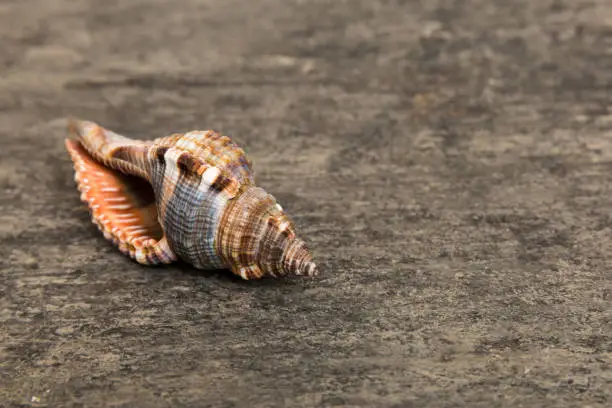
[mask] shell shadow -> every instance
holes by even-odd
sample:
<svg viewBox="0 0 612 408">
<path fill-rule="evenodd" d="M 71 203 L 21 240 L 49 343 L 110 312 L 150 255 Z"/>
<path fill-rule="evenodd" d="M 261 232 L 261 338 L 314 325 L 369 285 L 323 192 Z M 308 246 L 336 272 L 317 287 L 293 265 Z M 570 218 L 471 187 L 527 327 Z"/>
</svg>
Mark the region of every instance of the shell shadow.
<svg viewBox="0 0 612 408">
<path fill-rule="evenodd" d="M 245 280 L 234 274 L 228 269 L 216 269 L 204 270 L 198 269 L 183 261 L 177 261 L 174 266 L 183 274 L 201 279 L 212 280 L 219 282 L 229 283 L 243 287 L 261 288 L 270 287 L 280 287 L 300 285 L 300 281 L 304 281 L 304 277 L 297 277 L 289 276 L 280 278 L 266 277 L 254 280 Z"/>
</svg>

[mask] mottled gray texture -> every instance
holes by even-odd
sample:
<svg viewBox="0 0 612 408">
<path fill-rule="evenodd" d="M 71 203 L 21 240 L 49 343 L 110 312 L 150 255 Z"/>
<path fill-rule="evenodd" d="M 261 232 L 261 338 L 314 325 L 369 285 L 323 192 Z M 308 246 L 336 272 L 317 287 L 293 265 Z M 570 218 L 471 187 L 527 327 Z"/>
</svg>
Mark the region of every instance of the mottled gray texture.
<svg viewBox="0 0 612 408">
<path fill-rule="evenodd" d="M 612 131 L 612 4 L 607 0 L 420 0 L 97 1 L 7 0 L 0 2 L 0 406 L 95 407 L 280 407 L 319 406 L 452 407 L 600 407 L 612 405 Z M 204 274 L 184 265 L 149 269 L 135 264 L 102 239 L 79 200 L 63 141 L 67 116 L 90 119 L 130 136 L 149 139 L 173 132 L 212 127 L 235 138 L 251 154 L 258 183 L 280 200 L 312 247 L 325 275 L 313 280 L 242 282 L 224 273 Z"/>
</svg>

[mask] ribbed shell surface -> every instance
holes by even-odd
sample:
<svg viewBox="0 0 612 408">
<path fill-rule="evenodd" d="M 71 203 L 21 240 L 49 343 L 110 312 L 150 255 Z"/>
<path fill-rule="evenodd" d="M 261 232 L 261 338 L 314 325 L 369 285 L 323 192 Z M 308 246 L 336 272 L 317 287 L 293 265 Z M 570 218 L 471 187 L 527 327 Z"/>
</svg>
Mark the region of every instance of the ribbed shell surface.
<svg viewBox="0 0 612 408">
<path fill-rule="evenodd" d="M 310 253 L 302 240 L 296 237 L 294 225 L 271 195 L 255 185 L 251 164 L 244 151 L 227 137 L 213 131 L 194 131 L 147 141 L 129 139 L 88 121 L 72 121 L 71 132 L 77 136 L 77 140 L 66 140 L 66 147 L 74 163 L 76 180 L 83 200 L 88 203 L 94 222 L 109 240 L 115 243 L 122 251 L 143 264 L 169 263 L 179 258 L 199 268 L 206 269 L 230 268 L 234 273 L 246 279 L 292 274 L 299 275 L 315 275 L 317 270 Z"/>
<path fill-rule="evenodd" d="M 231 142 L 229 138 L 210 131 L 172 135 L 155 141 L 149 149 L 147 156 L 150 180 L 156 195 L 160 221 L 170 245 L 179 257 L 200 268 L 221 268 L 226 266 L 216 253 L 215 240 L 221 219 L 229 200 L 235 197 L 242 187 L 253 185 L 253 178 L 251 166 L 242 149 Z"/>
</svg>

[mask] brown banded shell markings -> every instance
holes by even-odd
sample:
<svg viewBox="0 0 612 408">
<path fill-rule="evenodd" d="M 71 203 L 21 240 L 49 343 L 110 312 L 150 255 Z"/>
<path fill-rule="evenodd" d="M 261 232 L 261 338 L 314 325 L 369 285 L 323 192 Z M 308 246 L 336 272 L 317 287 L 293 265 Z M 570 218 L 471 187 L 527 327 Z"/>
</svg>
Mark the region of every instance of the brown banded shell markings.
<svg viewBox="0 0 612 408">
<path fill-rule="evenodd" d="M 317 268 L 305 243 L 298 236 L 293 224 L 274 197 L 255 185 L 251 163 L 244 151 L 229 138 L 211 130 L 175 134 L 150 141 L 133 140 L 108 130 L 92 122 L 75 120 L 70 122 L 70 133 L 77 137 L 66 141 L 66 147 L 74 164 L 76 181 L 83 201 L 88 205 L 93 221 L 108 239 L 124 253 L 142 264 L 152 265 L 172 262 L 180 258 L 201 269 L 229 268 L 233 273 L 245 279 L 257 279 L 265 276 L 278 277 L 288 275 L 317 275 Z"/>
</svg>

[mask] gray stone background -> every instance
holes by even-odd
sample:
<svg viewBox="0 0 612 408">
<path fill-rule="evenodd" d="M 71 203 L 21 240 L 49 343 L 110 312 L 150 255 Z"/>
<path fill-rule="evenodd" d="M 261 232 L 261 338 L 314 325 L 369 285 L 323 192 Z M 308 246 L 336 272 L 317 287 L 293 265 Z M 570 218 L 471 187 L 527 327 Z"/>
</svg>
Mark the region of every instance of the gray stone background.
<svg viewBox="0 0 612 408">
<path fill-rule="evenodd" d="M 0 407 L 373 407 L 603 407 L 612 405 L 612 231 L 610 182 L 612 178 L 612 3 L 607 0 L 273 0 L 239 1 L 2 0 L 0 12 Z M 120 254 L 96 230 L 78 196 L 69 159 L 63 147 L 67 116 L 93 120 L 128 136 L 146 139 L 180 131 L 213 128 L 233 137 L 253 158 L 258 183 L 279 198 L 312 248 L 325 274 L 314 280 L 243 282 L 222 273 L 203 273 L 181 264 L 160 268 L 141 267 Z"/>
</svg>

